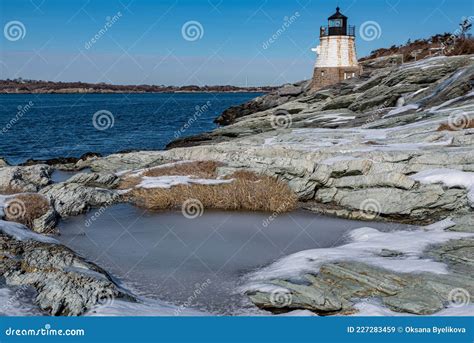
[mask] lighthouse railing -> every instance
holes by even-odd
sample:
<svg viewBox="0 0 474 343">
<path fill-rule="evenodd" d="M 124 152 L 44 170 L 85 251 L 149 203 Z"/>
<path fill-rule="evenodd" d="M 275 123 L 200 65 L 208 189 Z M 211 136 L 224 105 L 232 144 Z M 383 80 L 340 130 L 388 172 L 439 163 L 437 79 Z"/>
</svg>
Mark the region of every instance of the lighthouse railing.
<svg viewBox="0 0 474 343">
<path fill-rule="evenodd" d="M 355 37 L 355 26 L 347 26 L 347 28 L 343 27 L 339 27 L 321 26 L 320 29 L 320 35 L 321 37 L 325 36 L 338 35 L 347 36 L 351 36 Z"/>
</svg>

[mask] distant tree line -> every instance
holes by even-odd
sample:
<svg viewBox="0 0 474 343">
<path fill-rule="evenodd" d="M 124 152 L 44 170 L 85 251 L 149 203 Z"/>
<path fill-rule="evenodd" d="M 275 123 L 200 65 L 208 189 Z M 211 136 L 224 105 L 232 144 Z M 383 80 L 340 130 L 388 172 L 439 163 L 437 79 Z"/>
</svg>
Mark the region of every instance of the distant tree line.
<svg viewBox="0 0 474 343">
<path fill-rule="evenodd" d="M 240 87 L 228 85 L 216 86 L 203 86 L 191 85 L 176 87 L 178 86 L 152 85 L 117 85 L 102 83 L 68 82 L 58 82 L 39 80 L 33 80 L 20 78 L 12 79 L 0 80 L 0 93 L 146 93 L 201 92 L 269 92 L 274 91 L 275 87 L 266 86 L 262 87 Z"/>
</svg>

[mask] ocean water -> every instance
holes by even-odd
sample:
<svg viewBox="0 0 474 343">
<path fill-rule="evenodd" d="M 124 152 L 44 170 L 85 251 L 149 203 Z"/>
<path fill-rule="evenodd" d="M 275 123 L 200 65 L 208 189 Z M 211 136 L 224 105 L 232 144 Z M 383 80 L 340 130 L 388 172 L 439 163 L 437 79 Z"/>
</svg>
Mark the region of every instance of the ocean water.
<svg viewBox="0 0 474 343">
<path fill-rule="evenodd" d="M 162 149 L 175 138 L 188 136 L 211 130 L 217 126 L 212 121 L 228 107 L 243 103 L 259 95 L 255 93 L 179 93 L 175 94 L 0 94 L 0 157 L 4 157 L 12 164 L 17 164 L 31 158 L 38 159 L 46 159 L 58 157 L 78 157 L 87 152 L 97 152 L 104 155 L 127 150 L 139 150 Z"/>
</svg>

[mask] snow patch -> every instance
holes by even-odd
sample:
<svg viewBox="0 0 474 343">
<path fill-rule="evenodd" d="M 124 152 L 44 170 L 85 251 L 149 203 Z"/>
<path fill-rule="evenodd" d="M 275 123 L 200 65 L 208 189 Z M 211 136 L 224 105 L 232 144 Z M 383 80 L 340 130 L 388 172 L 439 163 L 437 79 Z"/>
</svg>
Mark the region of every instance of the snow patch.
<svg viewBox="0 0 474 343">
<path fill-rule="evenodd" d="M 341 246 L 332 248 L 324 248 L 302 251 L 283 258 L 262 269 L 247 276 L 249 283 L 242 288 L 243 291 L 260 289 L 266 281 L 276 279 L 297 278 L 301 277 L 306 273 L 317 273 L 322 265 L 329 262 L 342 261 L 356 261 L 402 273 L 427 272 L 442 274 L 448 273 L 447 266 L 443 263 L 438 262 L 422 257 L 423 251 L 430 245 L 443 243 L 453 239 L 459 239 L 467 237 L 474 237 L 474 233 L 444 231 L 446 229 L 456 224 L 450 220 L 445 220 L 435 224 L 413 230 L 406 230 L 387 232 L 383 232 L 367 227 L 356 229 L 350 232 L 348 236 L 351 242 Z M 403 257 L 395 259 L 380 257 L 382 249 L 388 249 L 401 252 Z"/>
<path fill-rule="evenodd" d="M 0 220 L 0 231 L 7 235 L 12 237 L 20 241 L 27 241 L 31 240 L 45 243 L 58 244 L 60 243 L 56 239 L 32 232 L 28 228 L 21 224 L 17 223 Z"/>
<path fill-rule="evenodd" d="M 385 118 L 403 113 L 404 113 L 410 110 L 417 110 L 420 106 L 417 104 L 409 104 L 392 110 L 387 113 L 387 114 L 382 117 Z"/>
<path fill-rule="evenodd" d="M 441 169 L 433 169 L 422 171 L 414 175 L 410 176 L 413 180 L 426 184 L 440 183 L 444 185 L 449 188 L 464 188 L 468 190 L 468 197 L 471 204 L 474 204 L 474 172 L 465 172 L 457 170 L 440 168 Z"/>
<path fill-rule="evenodd" d="M 144 188 L 148 189 L 153 188 L 163 188 L 168 189 L 174 186 L 181 185 L 201 184 L 202 185 L 212 185 L 227 184 L 233 182 L 232 178 L 228 180 L 214 179 L 196 179 L 189 176 L 162 176 L 158 177 L 143 177 L 141 182 L 137 186 L 137 188 Z"/>
<path fill-rule="evenodd" d="M 409 95 L 412 97 L 413 97 L 419 94 L 428 89 L 430 88 L 428 87 L 424 87 L 426 88 L 422 88 L 411 94 Z"/>
<path fill-rule="evenodd" d="M 174 167 L 178 165 L 194 162 L 196 161 L 186 160 L 182 160 L 184 161 L 180 161 L 167 163 L 153 167 L 134 170 L 126 170 L 115 173 L 116 176 L 122 176 L 129 173 L 133 173 L 127 176 L 136 177 L 142 176 L 141 175 L 145 172 L 151 170 L 161 169 L 165 168 Z"/>
</svg>

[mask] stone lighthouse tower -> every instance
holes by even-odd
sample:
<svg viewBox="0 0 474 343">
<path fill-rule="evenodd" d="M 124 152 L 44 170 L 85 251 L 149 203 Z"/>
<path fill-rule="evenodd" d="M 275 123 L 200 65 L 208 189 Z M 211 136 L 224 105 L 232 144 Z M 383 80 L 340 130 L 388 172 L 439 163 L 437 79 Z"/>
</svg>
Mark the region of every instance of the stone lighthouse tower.
<svg viewBox="0 0 474 343">
<path fill-rule="evenodd" d="M 336 7 L 336 13 L 328 18 L 328 26 L 322 26 L 320 29 L 320 44 L 317 48 L 313 49 L 318 55 L 314 70 L 312 89 L 315 90 L 337 83 L 343 80 L 355 77 L 360 75 L 361 69 L 357 61 L 355 43 L 355 26 L 348 26 L 348 18 L 341 13 L 339 7 Z"/>
</svg>

